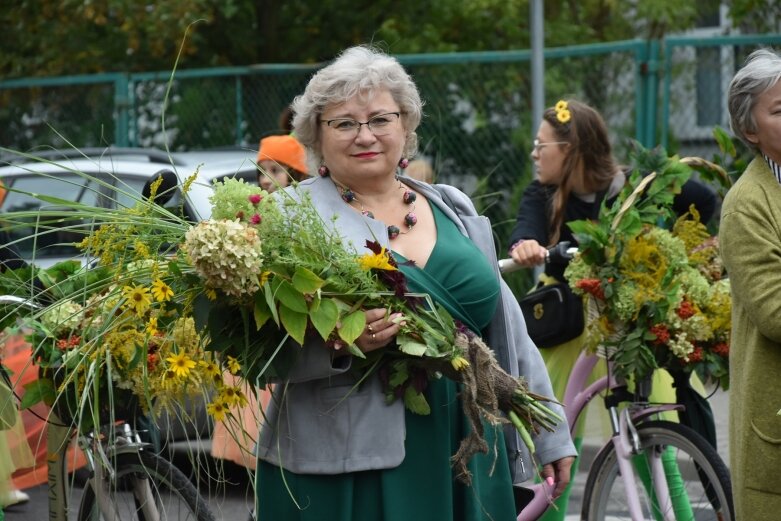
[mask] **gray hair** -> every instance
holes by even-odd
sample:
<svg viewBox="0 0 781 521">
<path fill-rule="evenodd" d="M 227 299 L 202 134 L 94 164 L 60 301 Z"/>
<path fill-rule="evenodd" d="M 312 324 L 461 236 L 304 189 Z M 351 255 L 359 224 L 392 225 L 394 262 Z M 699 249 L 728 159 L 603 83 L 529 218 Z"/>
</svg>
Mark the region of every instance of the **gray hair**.
<svg viewBox="0 0 781 521">
<path fill-rule="evenodd" d="M 747 139 L 746 134 L 756 132 L 757 128 L 752 112 L 758 97 L 776 84 L 781 78 L 781 56 L 772 50 L 763 48 L 752 52 L 748 57 L 745 64 L 735 75 L 730 84 L 728 94 L 728 106 L 730 117 L 730 126 L 734 134 L 752 150 L 758 151 L 756 144 L 751 142 Z"/>
<path fill-rule="evenodd" d="M 417 151 L 417 136 L 415 131 L 421 121 L 422 113 L 422 103 L 417 87 L 410 76 L 396 59 L 370 46 L 357 46 L 346 49 L 330 64 L 314 74 L 307 85 L 303 94 L 296 97 L 291 104 L 295 114 L 293 125 L 296 137 L 306 148 L 310 172 L 315 172 L 322 163 L 323 159 L 320 149 L 320 116 L 327 106 L 342 103 L 357 95 L 369 98 L 379 90 L 388 90 L 400 108 L 403 127 L 407 134 L 403 151 L 404 157 L 411 158 Z"/>
</svg>

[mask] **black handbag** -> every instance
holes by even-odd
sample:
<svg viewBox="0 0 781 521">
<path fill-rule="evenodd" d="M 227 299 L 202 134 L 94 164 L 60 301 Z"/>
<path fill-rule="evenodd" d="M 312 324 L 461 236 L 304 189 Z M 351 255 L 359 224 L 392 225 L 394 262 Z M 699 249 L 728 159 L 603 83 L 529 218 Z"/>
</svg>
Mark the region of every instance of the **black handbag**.
<svg viewBox="0 0 781 521">
<path fill-rule="evenodd" d="M 574 294 L 567 284 L 558 282 L 553 284 L 540 286 L 519 300 L 520 306 L 523 313 L 529 335 L 539 349 L 558 345 L 578 337 L 584 331 L 584 316 L 582 298 Z"/>
</svg>

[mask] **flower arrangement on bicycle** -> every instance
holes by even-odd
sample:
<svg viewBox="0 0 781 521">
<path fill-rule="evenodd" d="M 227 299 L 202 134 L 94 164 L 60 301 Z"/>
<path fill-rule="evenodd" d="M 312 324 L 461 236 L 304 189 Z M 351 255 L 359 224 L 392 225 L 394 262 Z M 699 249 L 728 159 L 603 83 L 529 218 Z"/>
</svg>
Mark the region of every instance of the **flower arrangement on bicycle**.
<svg viewBox="0 0 781 521">
<path fill-rule="evenodd" d="M 464 406 L 497 423 L 500 407 L 530 445 L 529 430 L 550 429 L 561 419 L 541 403 L 545 398 L 531 394 L 524 383 L 501 370 L 487 346 L 424 294 L 410 294 L 391 254 L 376 243 L 366 243 L 364 253 L 348 248 L 321 218 L 305 194 L 280 191 L 273 198 L 257 187 L 231 178 L 214 186 L 212 218 L 194 225 L 153 204 L 142 203 L 126 211 L 91 210 L 91 217 L 102 225 L 80 243 L 87 256 L 98 259 L 96 268 L 40 271 L 55 302 L 34 314 L 32 322 L 36 359 L 44 368 L 57 368 L 67 376 L 59 383 L 37 383 L 27 402 L 64 399 L 84 415 L 94 406 L 119 403 L 104 396 L 127 390 L 145 409 L 156 410 L 194 393 L 209 397 L 208 411 L 217 421 L 231 417 L 230 406 L 244 398 L 239 388 L 227 386 L 222 379 L 223 367 L 260 388 L 286 375 L 306 335 L 319 335 L 328 342 L 343 344 L 355 358 L 353 366 L 362 379 L 375 370 L 381 372 L 388 401 L 400 399 L 416 414 L 430 413 L 422 390 L 429 378 L 449 377 L 464 384 Z M 388 308 L 402 327 L 394 347 L 365 354 L 352 344 L 366 327 L 365 309 Z M 475 424 L 473 430 L 479 437 L 483 426 Z"/>
<path fill-rule="evenodd" d="M 645 177 L 636 172 L 611 208 L 603 206 L 598 222 L 578 221 L 570 224 L 580 244 L 580 251 L 564 273 L 574 291 L 588 298 L 587 341 L 591 349 L 603 348 L 612 360 L 618 376 L 640 379 L 651 374 L 655 368 L 697 373 L 703 381 L 718 381 L 725 389 L 729 385 L 728 362 L 731 321 L 731 304 L 729 286 L 719 257 L 717 238 L 712 237 L 694 209 L 667 226 L 672 219 L 672 198 L 692 172 L 687 161 L 670 158 L 657 163 L 655 172 Z"/>
</svg>

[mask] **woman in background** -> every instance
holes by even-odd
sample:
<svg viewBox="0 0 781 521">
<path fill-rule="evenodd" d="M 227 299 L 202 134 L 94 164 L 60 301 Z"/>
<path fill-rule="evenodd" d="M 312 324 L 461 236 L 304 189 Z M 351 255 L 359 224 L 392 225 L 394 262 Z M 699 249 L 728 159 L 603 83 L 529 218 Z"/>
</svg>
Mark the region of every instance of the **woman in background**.
<svg viewBox="0 0 781 521">
<path fill-rule="evenodd" d="M 538 175 L 523 192 L 515 227 L 510 237 L 510 254 L 516 263 L 528 268 L 544 265 L 543 283 L 566 282 L 564 275 L 567 263 L 545 264 L 547 249 L 565 240 L 575 247 L 578 243 L 566 223 L 577 220 L 598 218 L 600 206 L 604 200 L 611 204 L 626 183 L 627 175 L 614 157 L 605 121 L 596 109 L 576 100 L 563 100 L 545 110 L 538 129 L 531 155 Z M 582 335 L 564 343 L 540 349 L 548 370 L 556 398 L 563 399 L 568 379 L 584 343 Z M 716 209 L 716 194 L 712 189 L 695 180 L 689 180 L 674 199 L 673 210 L 680 215 L 686 213 L 692 203 L 698 209 L 702 223 L 708 223 Z M 676 398 L 671 390 L 674 382 L 667 372 L 658 370 L 655 374 L 653 400 L 675 402 Z M 566 516 L 570 488 L 556 503 L 558 510 L 550 509 L 542 519 L 546 521 L 561 520 Z M 580 421 L 574 440 L 579 452 L 582 442 L 584 421 Z M 591 376 L 593 380 L 600 376 L 596 370 Z M 572 470 L 573 476 L 577 471 L 577 461 Z"/>
<path fill-rule="evenodd" d="M 732 297 L 732 335 L 730 359 L 730 460 L 736 519 L 762 521 L 778 520 L 781 510 L 781 418 L 778 414 L 781 404 L 781 303 L 778 296 L 781 291 L 781 55 L 768 49 L 752 52 L 743 68 L 738 71 L 730 84 L 728 102 L 732 131 L 757 155 L 725 197 L 721 215 L 720 234 L 721 253 L 730 278 Z"/>
</svg>

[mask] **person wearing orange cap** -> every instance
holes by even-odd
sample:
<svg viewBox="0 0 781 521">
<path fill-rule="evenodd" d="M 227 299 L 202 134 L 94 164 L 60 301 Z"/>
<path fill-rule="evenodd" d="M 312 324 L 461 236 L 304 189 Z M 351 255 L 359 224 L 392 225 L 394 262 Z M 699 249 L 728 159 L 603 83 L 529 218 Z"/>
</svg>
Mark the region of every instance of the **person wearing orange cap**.
<svg viewBox="0 0 781 521">
<path fill-rule="evenodd" d="M 257 160 L 259 169 L 258 174 L 258 184 L 269 193 L 274 191 L 279 187 L 284 188 L 290 184 L 290 180 L 300 181 L 308 177 L 307 171 L 305 150 L 295 137 L 291 135 L 271 135 L 261 139 Z"/>
</svg>

